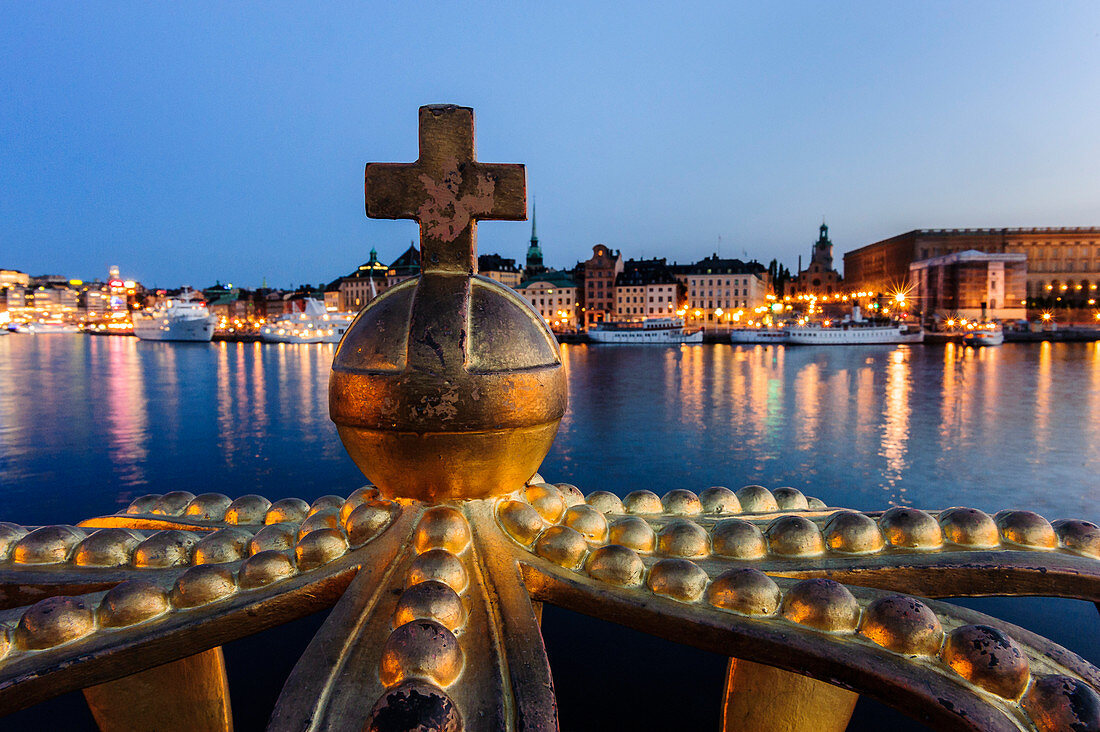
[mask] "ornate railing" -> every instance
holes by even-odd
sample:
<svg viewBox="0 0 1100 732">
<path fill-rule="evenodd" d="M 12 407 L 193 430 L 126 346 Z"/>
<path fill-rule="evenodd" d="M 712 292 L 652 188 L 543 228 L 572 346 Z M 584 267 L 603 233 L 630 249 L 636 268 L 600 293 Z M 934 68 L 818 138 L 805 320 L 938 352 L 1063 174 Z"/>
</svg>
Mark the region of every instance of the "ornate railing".
<svg viewBox="0 0 1100 732">
<path fill-rule="evenodd" d="M 221 644 L 332 606 L 332 611 L 287 681 L 270 721 L 273 730 L 339 729 L 404 730 L 557 729 L 556 701 L 539 625 L 543 601 L 730 656 L 724 712 L 725 729 L 844 729 L 858 693 L 871 695 L 939 729 L 1048 730 L 1100 728 L 1100 671 L 1074 654 L 1028 631 L 930 597 L 1031 594 L 1100 601 L 1100 527 L 1084 521 L 1050 522 L 1028 511 L 988 514 L 960 507 L 932 513 L 903 507 L 872 514 L 832 508 L 791 488 L 636 491 L 624 497 L 545 482 L 535 471 L 550 446 L 568 398 L 557 345 L 543 322 L 514 292 L 476 274 L 476 220 L 525 217 L 524 169 L 475 162 L 472 110 L 447 106 L 420 109 L 420 160 L 410 165 L 367 166 L 367 215 L 420 221 L 424 274 L 384 294 L 361 314 L 336 352 L 329 411 L 351 456 L 374 483 L 347 496 L 325 496 L 313 502 L 179 492 L 141 497 L 122 512 L 67 526 L 25 527 L 0 522 L 0 715 L 81 688 L 102 729 L 229 729 L 231 725 Z"/>
</svg>

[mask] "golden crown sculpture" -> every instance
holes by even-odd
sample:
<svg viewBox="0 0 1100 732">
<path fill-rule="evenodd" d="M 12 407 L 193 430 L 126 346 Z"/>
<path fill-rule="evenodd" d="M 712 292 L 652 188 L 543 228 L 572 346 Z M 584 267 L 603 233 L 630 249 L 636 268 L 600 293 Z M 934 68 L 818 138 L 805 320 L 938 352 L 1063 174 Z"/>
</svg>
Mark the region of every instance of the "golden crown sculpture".
<svg viewBox="0 0 1100 732">
<path fill-rule="evenodd" d="M 858 694 L 868 694 L 940 730 L 1100 730 L 1100 670 L 1034 633 L 929 597 L 1037 594 L 1100 601 L 1100 527 L 1080 520 L 1050 522 L 1026 510 L 989 515 L 966 507 L 929 512 L 904 507 L 872 514 L 836 509 L 791 488 L 636 491 L 624 497 L 545 482 L 535 471 L 549 448 L 568 400 L 558 345 L 540 318 L 516 293 L 476 274 L 476 220 L 526 218 L 524 167 L 479 163 L 475 159 L 472 109 L 434 105 L 420 109 L 420 159 L 412 164 L 366 166 L 367 215 L 420 221 L 423 275 L 386 292 L 361 313 L 336 351 L 330 389 L 330 414 L 348 451 L 374 485 L 312 502 L 178 492 L 140 497 L 123 512 L 67 526 L 23 527 L 0 522 L 0 715 L 81 688 L 101 729 L 224 730 L 232 728 L 220 644 L 329 607 L 333 610 L 289 677 L 270 720 L 271 730 L 555 730 L 556 699 L 538 621 L 545 601 L 730 657 L 723 716 L 727 729 L 839 730 L 845 728 Z"/>
</svg>

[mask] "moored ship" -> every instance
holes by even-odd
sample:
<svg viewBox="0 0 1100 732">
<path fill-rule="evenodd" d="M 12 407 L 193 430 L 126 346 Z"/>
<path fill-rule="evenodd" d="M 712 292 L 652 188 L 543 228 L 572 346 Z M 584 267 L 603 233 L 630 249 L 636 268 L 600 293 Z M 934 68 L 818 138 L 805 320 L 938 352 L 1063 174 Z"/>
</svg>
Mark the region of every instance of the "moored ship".
<svg viewBox="0 0 1100 732">
<path fill-rule="evenodd" d="M 132 313 L 133 333 L 141 340 L 165 341 L 210 342 L 213 336 L 216 318 L 211 315 L 205 303 L 187 300 L 169 299 L 166 304 L 159 305 L 150 310 L 137 310 Z"/>
<path fill-rule="evenodd" d="M 733 345 L 750 344 L 767 344 L 778 345 L 787 343 L 788 330 L 781 326 L 759 327 L 734 327 L 730 332 L 730 340 Z"/>
<path fill-rule="evenodd" d="M 644 344 L 691 344 L 702 343 L 703 334 L 701 329 L 690 330 L 685 327 L 683 319 L 676 317 L 667 317 L 625 322 L 606 321 L 598 323 L 588 331 L 588 337 L 593 341 L 599 343 Z"/>
<path fill-rule="evenodd" d="M 793 345 L 861 345 L 921 343 L 924 339 L 923 329 L 918 325 L 912 325 L 896 322 L 882 323 L 863 320 L 859 306 L 854 306 L 850 317 L 838 322 L 807 323 L 790 328 L 787 337 L 787 343 Z"/>
<path fill-rule="evenodd" d="M 284 314 L 265 325 L 261 330 L 261 337 L 265 342 L 280 343 L 338 343 L 354 318 L 354 313 L 328 312 L 322 303 L 314 299 L 307 299 L 302 312 Z"/>
<path fill-rule="evenodd" d="M 1003 344 L 1004 340 L 1004 335 L 1002 327 L 998 324 L 986 324 L 967 331 L 963 336 L 963 344 L 971 346 L 994 346 Z"/>
</svg>

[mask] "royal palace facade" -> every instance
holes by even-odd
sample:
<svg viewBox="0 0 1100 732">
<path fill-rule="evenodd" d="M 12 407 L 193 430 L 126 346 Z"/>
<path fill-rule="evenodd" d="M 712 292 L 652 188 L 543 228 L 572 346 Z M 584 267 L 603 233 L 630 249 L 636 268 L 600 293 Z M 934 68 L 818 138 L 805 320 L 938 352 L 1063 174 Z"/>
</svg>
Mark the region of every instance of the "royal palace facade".
<svg viewBox="0 0 1100 732">
<path fill-rule="evenodd" d="M 1095 292 L 1100 282 L 1100 227 L 956 229 L 925 229 L 915 230 L 868 245 L 843 255 L 846 290 L 889 294 L 910 285 L 910 265 L 920 261 L 971 250 L 985 253 L 1026 254 L 1026 295 L 1030 298 L 1041 298 L 1064 293 Z"/>
</svg>

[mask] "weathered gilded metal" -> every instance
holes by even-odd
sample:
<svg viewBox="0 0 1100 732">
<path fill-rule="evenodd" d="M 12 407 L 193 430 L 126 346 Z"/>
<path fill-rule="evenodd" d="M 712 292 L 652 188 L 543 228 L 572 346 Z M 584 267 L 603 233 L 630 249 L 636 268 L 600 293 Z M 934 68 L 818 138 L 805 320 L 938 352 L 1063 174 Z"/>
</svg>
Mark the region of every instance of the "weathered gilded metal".
<svg viewBox="0 0 1100 732">
<path fill-rule="evenodd" d="M 365 174 L 366 208 L 369 217 L 417 219 L 421 232 L 421 275 L 383 294 L 357 317 L 337 350 L 330 385 L 330 414 L 351 457 L 384 494 L 432 501 L 481 497 L 507 492 L 533 474 L 550 447 L 566 407 L 567 393 L 558 345 L 543 320 L 514 291 L 477 274 L 476 227 L 478 219 L 526 219 L 525 174 L 523 166 L 476 162 L 473 109 L 442 104 L 419 109 L 420 160 L 411 164 L 367 164 Z"/>
<path fill-rule="evenodd" d="M 549 602 L 731 657 L 723 711 L 725 729 L 843 730 L 858 693 L 870 695 L 940 730 L 1100 730 L 1100 670 L 1052 642 L 989 616 L 927 598 L 978 595 L 1040 595 L 1100 601 L 1100 527 L 1086 521 L 1054 521 L 1021 510 L 990 515 L 965 507 L 929 512 L 903 507 L 872 514 L 833 508 L 792 488 L 638 490 L 624 497 L 547 482 L 534 472 L 565 406 L 557 347 L 530 310 L 507 292 L 450 268 L 472 252 L 472 227 L 463 255 L 428 244 L 424 277 L 394 290 L 365 312 L 339 349 L 330 404 L 350 453 L 381 484 L 312 502 L 176 492 L 139 498 L 122 512 L 69 526 L 23 527 L 0 522 L 0 715 L 70 690 L 84 689 L 100 726 L 106 730 L 135 728 L 155 708 L 157 729 L 231 729 L 220 644 L 331 606 L 333 610 L 291 674 L 269 722 L 271 730 L 555 730 L 558 724 L 552 679 L 539 628 L 541 603 Z M 434 186 L 433 163 L 368 199 L 369 212 L 396 216 L 421 209 L 409 190 Z M 460 228 L 493 210 L 459 164 L 449 180 L 460 194 L 472 185 L 480 203 L 418 213 L 431 230 L 448 221 Z M 422 109 L 422 160 L 448 119 L 473 120 L 467 109 Z M 430 369 L 435 318 L 457 328 Z M 480 376 L 544 371 L 548 378 L 531 386 Z M 491 318 L 475 321 L 481 291 Z M 523 431 L 534 425 L 546 430 L 537 440 Z M 476 359 L 498 370 L 468 368 Z"/>
</svg>

